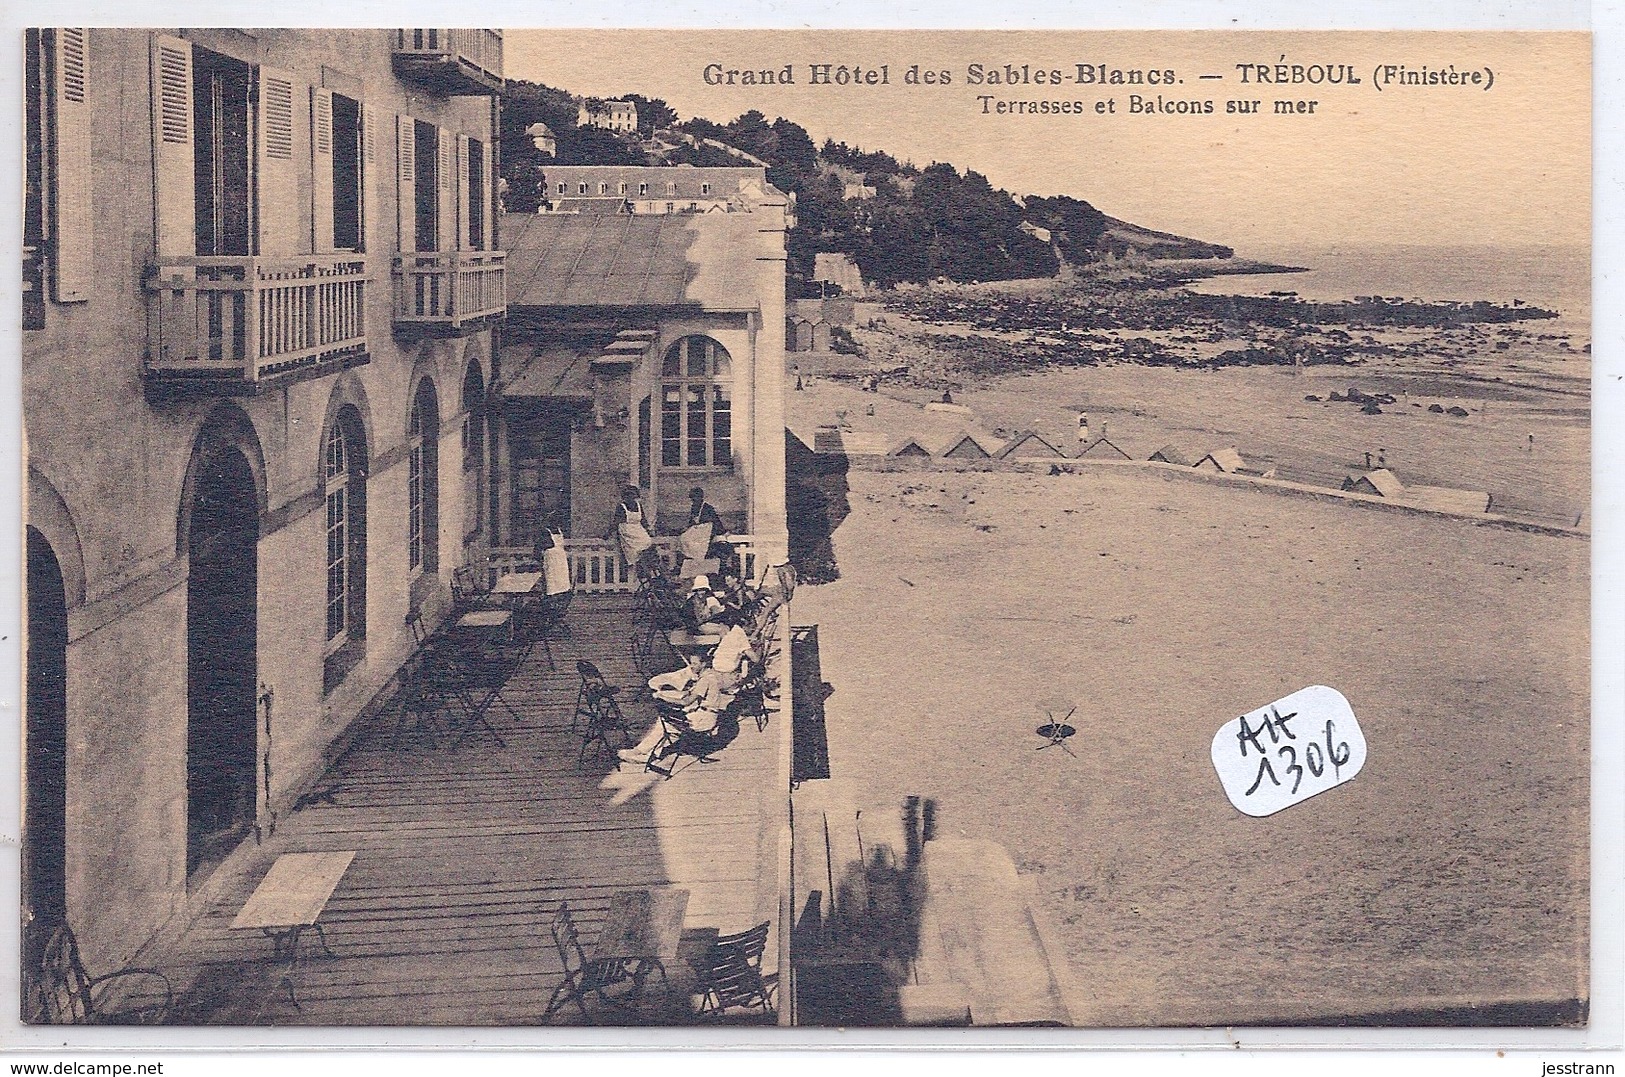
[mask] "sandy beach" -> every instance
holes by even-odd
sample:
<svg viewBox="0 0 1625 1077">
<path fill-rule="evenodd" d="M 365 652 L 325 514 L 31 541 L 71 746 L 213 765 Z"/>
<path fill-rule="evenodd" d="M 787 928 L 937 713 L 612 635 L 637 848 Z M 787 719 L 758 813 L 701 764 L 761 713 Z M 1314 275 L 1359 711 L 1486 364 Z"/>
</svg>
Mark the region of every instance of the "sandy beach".
<svg viewBox="0 0 1625 1077">
<path fill-rule="evenodd" d="M 868 812 L 893 812 L 907 795 L 935 800 L 941 835 L 997 839 L 1036 883 L 1086 996 L 1073 1004 L 1091 1026 L 1312 1021 L 1474 1004 L 1564 1001 L 1587 996 L 1587 541 L 1205 483 L 1145 469 L 1100 466 L 1063 476 L 990 472 L 850 472 L 849 513 L 833 534 L 840 580 L 797 592 L 797 621 L 820 624 L 831 769 Z M 1225 801 L 1207 755 L 1213 732 L 1229 718 L 1310 684 L 1329 684 L 1349 697 L 1371 747 L 1368 765 L 1355 781 L 1266 819 L 1244 818 Z M 1046 705 L 1077 706 L 1075 756 L 1037 748 Z"/>
</svg>

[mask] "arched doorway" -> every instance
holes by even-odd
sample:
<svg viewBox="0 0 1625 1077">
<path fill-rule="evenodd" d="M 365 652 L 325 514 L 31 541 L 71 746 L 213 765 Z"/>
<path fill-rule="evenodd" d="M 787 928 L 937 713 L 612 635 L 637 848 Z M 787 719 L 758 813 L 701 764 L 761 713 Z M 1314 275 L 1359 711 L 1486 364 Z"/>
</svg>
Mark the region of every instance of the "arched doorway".
<svg viewBox="0 0 1625 1077">
<path fill-rule="evenodd" d="M 67 717 L 66 666 L 67 630 L 66 596 L 62 571 L 54 549 L 38 530 L 27 528 L 26 806 L 23 875 L 24 898 L 29 915 L 44 930 L 38 937 L 46 937 L 50 926 L 66 918 L 65 865 Z"/>
<path fill-rule="evenodd" d="M 218 863 L 247 831 L 254 817 L 256 804 L 257 548 L 259 529 L 255 476 L 242 451 L 231 445 L 200 446 L 195 460 L 187 535 L 189 564 L 187 599 L 188 732 L 187 739 L 187 870 L 189 877 L 199 869 Z"/>
<path fill-rule="evenodd" d="M 466 561 L 470 549 L 477 545 L 484 527 L 487 484 L 486 472 L 487 414 L 484 380 L 478 361 L 469 361 L 462 388 L 462 407 L 465 415 L 462 431 L 462 455 L 464 474 L 463 519 L 462 530 Z"/>
</svg>

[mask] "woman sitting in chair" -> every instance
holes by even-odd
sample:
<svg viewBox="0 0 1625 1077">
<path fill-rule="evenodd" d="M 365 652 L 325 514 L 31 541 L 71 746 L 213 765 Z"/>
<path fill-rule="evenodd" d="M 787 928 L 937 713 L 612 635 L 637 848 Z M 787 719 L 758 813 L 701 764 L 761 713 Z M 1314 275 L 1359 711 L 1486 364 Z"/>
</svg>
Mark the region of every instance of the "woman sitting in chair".
<svg viewBox="0 0 1625 1077">
<path fill-rule="evenodd" d="M 703 652 L 696 649 L 686 652 L 684 669 L 652 677 L 649 683 L 656 696 L 657 707 L 670 709 L 681 714 L 686 733 L 707 737 L 716 730 L 721 713 L 733 699 L 724 688 L 722 675 L 706 664 Z M 670 747 L 666 721 L 658 717 L 636 746 L 618 751 L 619 761 L 647 767 L 663 746 Z"/>
</svg>

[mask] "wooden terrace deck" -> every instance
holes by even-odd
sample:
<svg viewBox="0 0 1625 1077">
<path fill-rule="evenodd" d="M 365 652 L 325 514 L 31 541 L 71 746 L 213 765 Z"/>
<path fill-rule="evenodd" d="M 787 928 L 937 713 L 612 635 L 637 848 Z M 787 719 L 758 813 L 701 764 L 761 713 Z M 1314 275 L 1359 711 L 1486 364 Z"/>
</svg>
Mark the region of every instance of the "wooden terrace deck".
<svg viewBox="0 0 1625 1077">
<path fill-rule="evenodd" d="M 592 755 L 578 768 L 579 737 L 569 730 L 578 686 L 575 659 L 590 658 L 629 698 L 624 707 L 636 736 L 654 719 L 629 649 L 636 619 L 630 596 L 578 596 L 569 616 L 573 639 L 553 642 L 554 670 L 539 646 L 502 693 L 521 721 L 496 706 L 491 716 L 507 747 L 485 738 L 461 746 L 391 745 L 395 714 L 388 707 L 329 770 L 310 802 L 283 819 L 251 869 L 228 881 L 209 910 L 189 928 L 162 965 L 184 989 L 174 1020 L 184 1024 L 283 1025 L 537 1025 L 563 972 L 548 927 L 561 901 L 570 902 L 589 952 L 615 890 L 670 885 L 691 890 L 684 925 L 684 954 L 697 954 L 713 936 L 780 919 L 780 835 L 787 826 L 788 789 L 779 787 L 788 738 L 788 705 L 762 732 L 750 721 L 709 766 L 688 760 L 670 781 Z M 333 958 L 312 943 L 292 975 L 298 1006 L 281 983 L 286 968 L 272 964 L 269 938 L 228 926 L 278 853 L 343 850 L 357 853 L 320 918 Z M 692 1021 L 688 989 L 692 976 L 681 956 L 669 966 L 671 990 L 662 994 L 656 977 L 639 1014 L 597 1009 L 591 1022 L 684 1024 Z M 549 1023 L 580 1023 L 583 1016 L 571 1005 Z M 776 965 L 777 942 L 770 940 L 766 964 Z"/>
</svg>

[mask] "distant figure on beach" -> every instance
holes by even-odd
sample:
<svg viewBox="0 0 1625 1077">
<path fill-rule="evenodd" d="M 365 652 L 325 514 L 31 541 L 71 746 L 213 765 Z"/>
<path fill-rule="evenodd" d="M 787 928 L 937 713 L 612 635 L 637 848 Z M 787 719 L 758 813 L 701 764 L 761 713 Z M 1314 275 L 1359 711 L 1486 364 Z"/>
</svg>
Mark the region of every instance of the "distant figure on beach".
<svg viewBox="0 0 1625 1077">
<path fill-rule="evenodd" d="M 1372 455 L 1369 451 L 1365 451 L 1364 454 L 1366 470 L 1372 470 Z"/>
<path fill-rule="evenodd" d="M 940 402 L 946 404 L 952 404 L 953 402 L 950 391 L 946 388 L 943 392 Z"/>
<path fill-rule="evenodd" d="M 1534 444 L 1534 437 L 1533 433 L 1528 434 L 1527 451 L 1532 452 Z"/>
<path fill-rule="evenodd" d="M 1077 416 L 1078 429 L 1077 432 L 1077 438 L 1080 448 L 1086 445 L 1089 440 L 1089 423 L 1087 413 L 1081 412 Z"/>
</svg>

